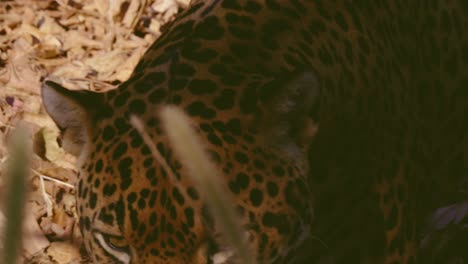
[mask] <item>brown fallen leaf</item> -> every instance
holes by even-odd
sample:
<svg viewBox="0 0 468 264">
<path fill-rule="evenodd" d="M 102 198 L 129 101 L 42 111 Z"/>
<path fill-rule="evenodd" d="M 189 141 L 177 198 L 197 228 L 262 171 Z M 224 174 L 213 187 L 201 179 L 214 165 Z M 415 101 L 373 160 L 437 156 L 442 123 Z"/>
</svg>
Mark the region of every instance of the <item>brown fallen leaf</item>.
<svg viewBox="0 0 468 264">
<path fill-rule="evenodd" d="M 23 245 L 25 257 L 28 258 L 39 252 L 49 246 L 50 244 L 49 240 L 45 236 L 33 214 L 25 214 L 24 225 L 24 230 Z"/>
<path fill-rule="evenodd" d="M 52 259 L 52 260 L 57 262 L 58 263 L 67 263 L 78 262 L 81 258 L 81 256 L 78 248 L 74 244 L 67 242 L 52 242 L 48 249 L 47 248 L 47 252 Z"/>
</svg>

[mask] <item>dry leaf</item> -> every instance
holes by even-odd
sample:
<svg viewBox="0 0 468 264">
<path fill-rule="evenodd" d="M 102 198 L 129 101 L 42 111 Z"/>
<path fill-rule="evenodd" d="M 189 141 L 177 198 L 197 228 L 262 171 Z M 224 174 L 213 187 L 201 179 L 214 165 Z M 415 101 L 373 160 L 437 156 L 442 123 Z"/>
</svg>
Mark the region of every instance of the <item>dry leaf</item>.
<svg viewBox="0 0 468 264">
<path fill-rule="evenodd" d="M 24 231 L 25 235 L 23 239 L 23 247 L 25 251 L 26 257 L 30 257 L 35 254 L 39 252 L 49 246 L 49 242 L 43 233 L 43 232 L 38 224 L 36 219 L 33 214 L 25 214 Z"/>
<path fill-rule="evenodd" d="M 40 131 L 43 137 L 45 145 L 45 156 L 48 160 L 62 168 L 66 168 L 71 169 L 75 168 L 75 158 L 67 153 L 58 145 L 57 140 L 60 132 L 56 129 L 52 129 L 45 127 Z"/>
<path fill-rule="evenodd" d="M 156 5 L 154 0 L 76 0 L 72 1 L 54 0 L 22 0 L 14 1 L 0 2 L 0 63 L 4 66 L 0 68 L 0 148 L 0 164 L 8 154 L 4 146 L 5 139 L 11 128 L 19 121 L 26 122 L 33 132 L 37 130 L 35 140 L 40 147 L 33 158 L 32 166 L 34 174 L 30 183 L 32 191 L 29 196 L 28 212 L 25 221 L 28 229 L 24 254 L 26 263 L 87 263 L 79 254 L 77 245 L 54 243 L 46 250 L 41 250 L 49 244 L 46 235 L 60 236 L 70 241 L 81 241 L 76 218 L 76 203 L 74 195 L 75 189 L 63 185 L 76 183 L 75 164 L 76 158 L 64 152 L 57 143 L 58 131 L 52 121 L 45 113 L 39 97 L 41 81 L 52 76 L 66 87 L 97 90 L 109 89 L 112 85 L 103 82 L 124 82 L 131 74 L 133 69 L 149 45 L 158 37 L 161 24 L 172 19 L 172 15 L 188 0 L 165 0 Z M 2 192 L 2 169 L 0 165 L 0 192 Z M 133 34 L 133 28 L 137 28 L 138 34 Z M 60 191 L 60 199 L 51 199 L 56 197 Z M 141 18 L 145 18 L 145 23 L 140 23 Z M 30 233 L 36 234 L 31 238 Z M 151 6 L 156 8 L 145 8 Z"/>
<path fill-rule="evenodd" d="M 70 243 L 66 242 L 54 242 L 48 247 L 47 252 L 52 259 L 53 260 L 59 263 L 69 263 L 80 260 L 81 256 L 79 251 L 76 246 Z"/>
</svg>

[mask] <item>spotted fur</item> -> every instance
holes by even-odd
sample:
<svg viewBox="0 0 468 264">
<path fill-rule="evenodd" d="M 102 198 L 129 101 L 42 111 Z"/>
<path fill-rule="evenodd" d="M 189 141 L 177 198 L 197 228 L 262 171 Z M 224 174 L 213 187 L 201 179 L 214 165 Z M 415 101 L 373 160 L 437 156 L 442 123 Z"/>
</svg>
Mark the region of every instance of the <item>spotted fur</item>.
<svg viewBox="0 0 468 264">
<path fill-rule="evenodd" d="M 196 2 L 176 19 L 144 55 L 130 79 L 114 90 L 101 94 L 86 92 L 71 92 L 50 81 L 43 86 L 43 97 L 46 108 L 71 143 L 69 149 L 81 157 L 77 201 L 81 227 L 87 250 L 96 263 L 211 263 L 214 255 L 225 248 L 215 240 L 216 233 L 199 196 L 167 141 L 156 114 L 159 106 L 169 104 L 179 106 L 190 115 L 215 162 L 222 172 L 251 238 L 249 242 L 260 263 L 308 263 L 312 260 L 335 263 L 418 263 L 419 226 L 431 210 L 452 199 L 455 186 L 467 170 L 468 40 L 464 30 L 468 25 L 468 6 L 464 0 L 404 1 L 391 0 L 385 1 L 210 0 Z M 180 191 L 156 162 L 138 133 L 129 124 L 129 114 L 138 115 L 143 119 L 155 144 L 173 169 L 185 190 Z M 320 128 L 313 141 L 303 136 L 309 116 L 319 123 Z"/>
</svg>

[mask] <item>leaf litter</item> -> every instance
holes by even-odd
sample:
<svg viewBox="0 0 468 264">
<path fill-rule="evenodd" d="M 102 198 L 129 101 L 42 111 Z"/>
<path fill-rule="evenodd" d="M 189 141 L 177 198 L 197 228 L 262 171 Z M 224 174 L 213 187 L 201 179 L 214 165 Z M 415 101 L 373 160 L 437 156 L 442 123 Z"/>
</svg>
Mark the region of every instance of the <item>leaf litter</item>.
<svg viewBox="0 0 468 264">
<path fill-rule="evenodd" d="M 40 99 L 40 84 L 46 78 L 52 78 L 70 89 L 87 89 L 95 91 L 104 91 L 112 88 L 128 79 L 139 60 L 149 46 L 161 33 L 161 26 L 171 21 L 179 10 L 187 7 L 190 0 L 15 0 L 0 2 L 0 194 L 7 188 L 5 181 L 5 163 L 10 155 L 6 146 L 13 129 L 21 124 L 28 129 L 33 141 L 33 155 L 30 175 L 27 180 L 30 191 L 26 199 L 23 233 L 23 247 L 21 257 L 22 263 L 89 263 L 82 245 L 76 212 L 74 184 L 76 180 L 75 157 L 65 152 L 60 146 L 58 138 L 60 132 L 45 112 Z M 8 216 L 3 213 L 4 201 L 0 200 L 0 232 Z"/>
</svg>

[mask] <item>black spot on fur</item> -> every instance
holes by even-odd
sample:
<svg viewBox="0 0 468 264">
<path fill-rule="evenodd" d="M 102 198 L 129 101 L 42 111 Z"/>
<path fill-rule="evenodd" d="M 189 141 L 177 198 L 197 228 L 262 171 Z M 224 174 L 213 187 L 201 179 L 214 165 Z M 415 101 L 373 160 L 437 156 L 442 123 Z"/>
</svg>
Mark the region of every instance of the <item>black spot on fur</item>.
<svg viewBox="0 0 468 264">
<path fill-rule="evenodd" d="M 197 101 L 189 105 L 186 109 L 187 113 L 192 116 L 199 116 L 205 119 L 211 119 L 215 117 L 216 116 L 216 112 L 212 109 L 206 106 L 203 102 Z"/>
<path fill-rule="evenodd" d="M 181 102 L 182 104 L 182 96 L 178 95 L 179 94 L 175 94 L 171 96 L 170 102 L 175 105 L 180 105 Z"/>
<path fill-rule="evenodd" d="M 97 114 L 100 119 L 110 118 L 114 115 L 114 111 L 112 107 L 110 105 L 106 104 L 102 106 L 101 105 L 101 110 Z"/>
<path fill-rule="evenodd" d="M 263 195 L 262 191 L 256 188 L 255 188 L 251 190 L 250 195 L 250 200 L 252 204 L 253 205 L 257 207 L 260 206 L 263 200 Z"/>
<path fill-rule="evenodd" d="M 130 92 L 126 91 L 123 91 L 123 92 L 117 95 L 114 100 L 114 107 L 118 108 L 119 107 L 123 106 L 127 102 L 130 97 Z"/>
<path fill-rule="evenodd" d="M 119 226 L 123 226 L 125 217 L 125 206 L 122 197 L 120 197 L 116 204 L 115 209 L 116 214 L 117 222 Z"/>
<path fill-rule="evenodd" d="M 151 168 L 146 171 L 146 178 L 151 182 L 151 186 L 156 186 L 158 183 L 158 177 L 156 177 L 156 170 L 155 168 Z"/>
<path fill-rule="evenodd" d="M 89 218 L 90 217 L 86 217 L 83 219 L 85 220 L 80 222 L 84 222 L 84 227 L 87 229 L 85 230 L 90 230 L 91 228 L 91 222 Z"/>
<path fill-rule="evenodd" d="M 234 107 L 235 93 L 235 91 L 231 89 L 226 89 L 222 90 L 220 95 L 214 98 L 213 103 L 216 108 L 221 110 L 230 109 Z"/>
<path fill-rule="evenodd" d="M 132 192 L 128 194 L 127 197 L 127 201 L 129 205 L 130 203 L 130 205 L 134 203 L 134 201 L 135 203 L 137 199 L 137 195 L 136 192 Z"/>
<path fill-rule="evenodd" d="M 99 188 L 100 184 L 100 179 L 98 178 L 96 178 L 94 182 L 94 188 Z"/>
<path fill-rule="evenodd" d="M 143 143 L 143 140 L 139 133 L 138 134 L 137 130 L 132 130 L 130 134 L 131 140 L 130 144 L 132 148 L 136 148 L 140 147 Z"/>
<path fill-rule="evenodd" d="M 222 5 L 223 8 L 228 9 L 237 10 L 241 10 L 242 8 L 240 4 L 236 1 L 227 0 L 223 0 Z"/>
<path fill-rule="evenodd" d="M 240 120 L 234 118 L 229 120 L 226 125 L 230 132 L 234 134 L 235 135 L 240 135 L 242 131 L 241 126 Z"/>
<path fill-rule="evenodd" d="M 235 37 L 241 40 L 242 40 L 255 37 L 255 33 L 251 27 L 238 26 L 234 25 L 229 25 L 228 28 L 229 32 Z M 244 47 L 248 49 L 249 52 L 251 50 L 247 48 L 249 47 L 248 46 L 243 44 L 237 43 L 236 45 L 239 47 L 243 46 Z M 241 58 L 245 57 L 245 53 L 241 53 Z M 237 53 L 232 50 L 232 45 L 230 50 L 234 52 L 233 53 L 237 55 L 239 53 Z M 244 52 L 246 52 L 245 49 Z"/>
<path fill-rule="evenodd" d="M 226 142 L 230 144 L 236 144 L 237 142 L 237 140 L 233 137 L 227 134 L 223 134 L 222 137 L 222 139 Z"/>
<path fill-rule="evenodd" d="M 189 41 L 185 41 L 181 53 L 184 58 L 201 63 L 206 63 L 212 60 L 216 57 L 218 53 L 214 50 L 207 48 L 202 48 L 200 43 L 199 42 Z"/>
<path fill-rule="evenodd" d="M 117 118 L 114 122 L 114 126 L 116 127 L 119 134 L 122 134 L 126 132 L 130 129 L 130 125 L 124 120 L 126 119 L 121 118 Z"/>
<path fill-rule="evenodd" d="M 110 184 L 106 183 L 103 188 L 103 192 L 104 196 L 112 196 L 115 192 L 117 188 L 118 187 L 114 184 Z"/>
<path fill-rule="evenodd" d="M 160 255 L 159 250 L 158 250 L 155 248 L 151 248 L 150 252 L 152 256 L 159 256 Z"/>
<path fill-rule="evenodd" d="M 247 1 L 244 7 L 244 10 L 252 14 L 257 14 L 262 8 L 262 6 L 258 3 L 255 1 L 250 0 L 248 1 Z"/>
<path fill-rule="evenodd" d="M 138 201 L 138 208 L 140 209 L 144 209 L 146 206 L 146 202 L 144 198 L 140 198 Z"/>
<path fill-rule="evenodd" d="M 120 187 L 123 191 L 129 188 L 132 182 L 131 168 L 130 168 L 132 164 L 132 159 L 128 157 L 121 160 L 118 165 L 118 169 L 120 177 L 121 182 Z"/>
<path fill-rule="evenodd" d="M 87 197 L 87 196 L 89 189 L 88 187 L 85 187 L 82 194 L 81 198 L 84 199 L 88 198 Z"/>
<path fill-rule="evenodd" d="M 214 63 L 210 65 L 208 69 L 209 72 L 217 76 L 221 77 L 227 74 L 228 74 L 228 69 L 227 71 L 226 65 L 219 63 Z"/>
<path fill-rule="evenodd" d="M 279 166 L 274 166 L 273 169 L 272 169 L 275 176 L 282 177 L 285 175 L 285 171 L 283 167 Z"/>
<path fill-rule="evenodd" d="M 209 80 L 208 80 L 195 79 L 189 82 L 188 88 L 192 94 L 197 95 L 207 94 L 212 93 L 217 90 L 217 86 L 213 81 Z"/>
<path fill-rule="evenodd" d="M 183 63 L 174 63 L 173 65 L 172 63 L 170 67 L 171 75 L 175 75 L 188 76 L 186 77 L 192 76 L 195 72 L 195 70 L 193 66 L 189 64 Z"/>
<path fill-rule="evenodd" d="M 187 220 L 187 224 L 189 227 L 193 227 L 194 225 L 194 212 L 193 208 L 187 207 L 184 211 L 185 216 Z"/>
<path fill-rule="evenodd" d="M 113 127 L 108 125 L 109 126 L 106 126 L 103 130 L 102 138 L 104 141 L 108 141 L 112 140 L 115 134 L 115 131 Z"/>
<path fill-rule="evenodd" d="M 102 159 L 98 159 L 96 162 L 96 163 L 94 170 L 96 174 L 97 172 L 97 174 L 101 172 L 103 168 L 103 163 Z"/>
<path fill-rule="evenodd" d="M 273 182 L 267 182 L 267 191 L 269 195 L 269 196 L 273 198 L 277 196 L 279 191 L 278 189 L 279 189 L 277 184 Z"/>
<path fill-rule="evenodd" d="M 231 12 L 227 12 L 225 16 L 225 20 L 230 24 L 235 24 L 239 23 L 240 17 L 235 13 Z"/>
<path fill-rule="evenodd" d="M 169 209 L 171 219 L 175 220 L 176 218 L 177 220 L 177 211 L 174 205 L 171 204 L 170 208 Z M 169 229 L 167 230 L 171 233 L 173 233 L 173 231 L 169 231 L 173 229 Z M 169 225 L 167 226 L 172 228 L 172 225 Z"/>
<path fill-rule="evenodd" d="M 235 194 L 239 194 L 240 192 L 240 188 L 237 182 L 235 181 L 230 181 L 228 184 L 229 187 L 232 193 L 233 192 Z"/>
<path fill-rule="evenodd" d="M 159 229 L 155 228 L 154 228 L 150 234 L 146 237 L 145 242 L 148 244 L 156 242 L 159 236 Z M 158 253 L 154 253 L 159 255 L 159 251 L 156 252 Z"/>
<path fill-rule="evenodd" d="M 247 189 L 247 188 L 249 185 L 249 176 L 247 174 L 240 172 L 242 173 L 238 173 L 236 179 L 237 183 L 241 189 Z"/>
<path fill-rule="evenodd" d="M 166 205 L 167 197 L 167 193 L 166 189 L 163 189 L 161 193 L 160 200 L 160 205 L 163 207 L 167 206 Z"/>
<path fill-rule="evenodd" d="M 131 225 L 133 230 L 137 230 L 139 223 L 140 223 L 139 220 L 137 211 L 133 209 L 130 209 L 130 219 Z"/>
<path fill-rule="evenodd" d="M 218 152 L 211 150 L 209 150 L 208 153 L 209 154 L 212 161 L 216 163 L 220 163 L 221 162 L 221 158 L 219 154 L 218 153 Z"/>
<path fill-rule="evenodd" d="M 121 142 L 115 149 L 112 156 L 112 159 L 115 160 L 119 159 L 127 150 L 127 144 L 125 142 Z"/>
<path fill-rule="evenodd" d="M 204 132 L 208 133 L 212 133 L 214 131 L 212 127 L 208 124 L 206 123 L 202 123 L 201 125 L 200 123 L 200 127 Z"/>
<path fill-rule="evenodd" d="M 263 176 L 261 174 L 255 173 L 253 174 L 253 178 L 254 178 L 256 182 L 260 183 L 263 182 Z"/>
<path fill-rule="evenodd" d="M 140 195 L 144 198 L 148 198 L 149 194 L 150 194 L 150 190 L 146 188 L 145 188 L 140 191 Z"/>
<path fill-rule="evenodd" d="M 166 80 L 166 74 L 163 72 L 153 72 L 151 73 L 145 74 L 143 78 L 135 83 L 134 86 L 136 91 L 140 93 L 145 93 L 151 90 L 161 84 Z"/>
<path fill-rule="evenodd" d="M 290 224 L 288 220 L 286 215 L 269 212 L 267 212 L 263 215 L 262 222 L 264 226 L 274 228 L 281 234 L 286 234 L 289 232 L 290 228 Z"/>
<path fill-rule="evenodd" d="M 155 190 L 154 189 L 151 193 L 149 201 L 149 207 L 153 208 L 155 205 L 157 197 L 158 192 Z"/>
<path fill-rule="evenodd" d="M 182 244 L 185 244 L 185 240 L 186 241 L 184 236 L 183 235 L 180 231 L 176 231 L 175 235 L 176 235 L 177 240 Z"/>
<path fill-rule="evenodd" d="M 137 99 L 130 102 L 129 106 L 129 110 L 130 112 L 135 114 L 142 115 L 146 110 L 146 105 L 144 101 L 139 99 Z"/>
<path fill-rule="evenodd" d="M 180 90 L 184 89 L 187 85 L 188 81 L 188 79 L 184 78 L 171 77 L 173 78 L 170 78 L 168 87 L 170 91 L 171 90 Z"/>
<path fill-rule="evenodd" d="M 157 220 L 157 214 L 154 212 L 152 212 L 150 216 L 149 221 L 150 225 L 153 226 L 156 224 Z"/>
<path fill-rule="evenodd" d="M 258 169 L 264 169 L 265 167 L 265 165 L 263 161 L 257 159 L 255 160 L 254 161 L 254 166 Z"/>
<path fill-rule="evenodd" d="M 193 200 L 197 200 L 199 199 L 199 195 L 195 188 L 191 187 L 188 187 L 187 189 L 187 193 Z"/>
<path fill-rule="evenodd" d="M 172 193 L 174 198 L 177 202 L 178 204 L 182 206 L 183 205 L 185 200 L 181 193 L 179 192 L 178 188 L 174 187 Z"/>
<path fill-rule="evenodd" d="M 226 127 L 224 123 L 221 121 L 220 121 L 217 120 L 212 122 L 213 128 L 220 132 L 224 133 L 226 131 Z"/>
<path fill-rule="evenodd" d="M 139 227 L 138 228 L 138 232 L 137 232 L 140 237 L 145 233 L 146 227 L 145 223 L 140 223 Z"/>
<path fill-rule="evenodd" d="M 97 194 L 94 192 L 90 192 L 89 206 L 91 209 L 95 209 L 97 202 Z"/>
<path fill-rule="evenodd" d="M 287 21 L 283 19 L 272 19 L 263 25 L 262 31 L 263 35 L 263 40 L 262 44 L 267 48 L 271 50 L 278 49 L 279 45 L 278 39 L 282 33 L 287 32 L 291 27 L 291 26 L 288 21 Z"/>
<path fill-rule="evenodd" d="M 224 29 L 219 24 L 219 20 L 218 18 L 214 16 L 209 16 L 211 17 L 208 17 L 203 20 L 195 27 L 194 34 L 203 39 L 212 40 L 220 39 L 224 34 Z"/>
<path fill-rule="evenodd" d="M 211 144 L 218 146 L 222 146 L 222 142 L 217 135 L 213 133 L 209 133 L 211 134 L 208 134 L 208 139 Z"/>
<path fill-rule="evenodd" d="M 141 147 L 140 153 L 141 151 L 141 154 L 146 155 L 152 154 L 151 153 L 151 152 L 148 146 L 144 145 Z"/>
<path fill-rule="evenodd" d="M 252 55 L 252 51 L 246 44 L 240 43 L 234 43 L 236 42 L 229 44 L 229 48 L 233 54 L 242 59 L 247 58 L 247 57 Z"/>
<path fill-rule="evenodd" d="M 234 157 L 236 161 L 242 164 L 244 164 L 248 163 L 248 158 L 246 154 L 238 151 L 237 151 L 234 153 Z"/>
<path fill-rule="evenodd" d="M 114 216 L 112 214 L 108 213 L 107 212 L 106 208 L 104 208 L 100 211 L 99 215 L 99 219 L 105 223 L 109 225 L 111 225 L 113 224 Z"/>
<path fill-rule="evenodd" d="M 158 104 L 162 102 L 165 97 L 167 93 L 165 89 L 164 88 L 160 88 L 153 90 L 148 97 L 149 101 L 153 104 Z"/>
</svg>

